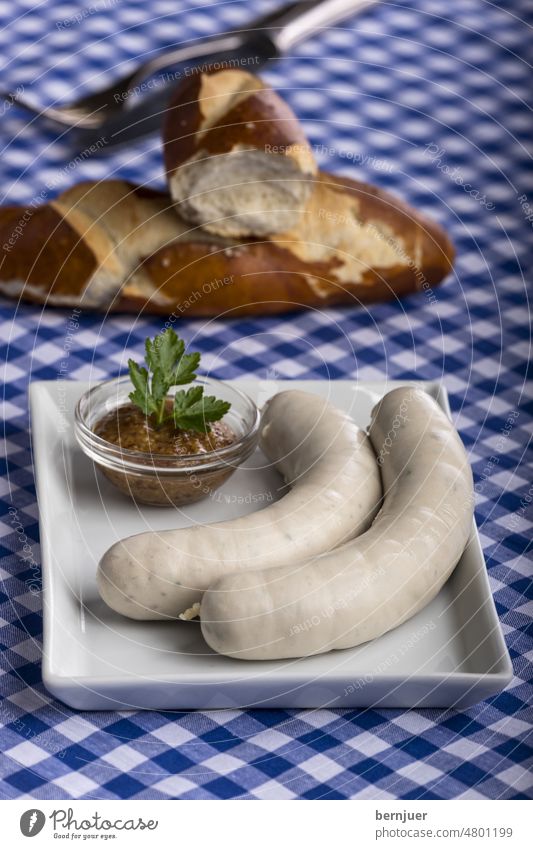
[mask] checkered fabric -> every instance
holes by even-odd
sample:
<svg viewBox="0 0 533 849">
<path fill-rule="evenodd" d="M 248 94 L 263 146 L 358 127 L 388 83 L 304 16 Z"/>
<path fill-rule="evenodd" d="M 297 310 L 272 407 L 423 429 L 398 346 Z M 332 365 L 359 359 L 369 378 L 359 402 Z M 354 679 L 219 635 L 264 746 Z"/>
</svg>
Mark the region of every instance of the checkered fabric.
<svg viewBox="0 0 533 849">
<path fill-rule="evenodd" d="M 527 366 L 530 336 L 525 258 L 532 236 L 533 171 L 527 169 L 531 90 L 527 53 L 529 0 L 496 3 L 483 0 L 402 0 L 382 3 L 344 25 L 323 32 L 268 69 L 265 77 L 282 91 L 304 123 L 322 166 L 338 173 L 358 176 L 393 190 L 444 223 L 459 250 L 455 272 L 433 295 L 417 294 L 398 303 L 264 319 L 203 322 L 183 319 L 182 332 L 204 354 L 205 364 L 220 378 L 274 372 L 282 378 L 438 379 L 444 382 L 476 475 L 477 516 L 493 592 L 516 675 L 506 692 L 466 710 L 364 710 L 76 713 L 50 697 L 42 685 L 40 668 L 42 623 L 38 523 L 27 412 L 27 380 L 56 378 L 70 314 L 2 302 L 2 351 L 7 360 L 4 394 L 6 460 L 2 483 L 0 647 L 2 651 L 1 792 L 5 797 L 66 799 L 197 798 L 522 799 L 532 797 L 531 700 L 530 584 L 533 458 L 527 452 L 533 409 Z M 13 0 L 1 3 L 2 89 L 23 85 L 39 103 L 67 100 L 109 82 L 151 52 L 184 39 L 224 30 L 276 6 L 275 2 L 216 2 L 194 0 L 98 0 L 82 4 Z M 77 149 L 68 138 L 6 104 L 2 111 L 1 201 L 28 202 L 52 179 L 57 192 L 77 180 L 120 175 L 162 185 L 160 147 L 156 138 L 69 166 Z M 141 353 L 143 338 L 161 327 L 157 319 L 83 314 L 69 359 L 70 379 L 105 378 L 116 373 L 124 348 Z"/>
</svg>

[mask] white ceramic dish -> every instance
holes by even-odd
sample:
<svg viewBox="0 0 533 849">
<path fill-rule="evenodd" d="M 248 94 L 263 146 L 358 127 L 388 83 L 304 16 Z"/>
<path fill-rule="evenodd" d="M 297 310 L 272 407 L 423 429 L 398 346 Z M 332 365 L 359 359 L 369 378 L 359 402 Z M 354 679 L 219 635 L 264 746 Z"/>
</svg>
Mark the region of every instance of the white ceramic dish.
<svg viewBox="0 0 533 849">
<path fill-rule="evenodd" d="M 138 507 L 103 478 L 76 443 L 73 431 L 73 410 L 78 399 L 89 387 L 88 383 L 45 381 L 30 386 L 31 421 L 41 529 L 44 616 L 43 681 L 50 692 L 68 705 L 81 709 L 206 709 L 244 707 L 329 708 L 354 707 L 463 707 L 484 699 L 506 687 L 513 673 L 490 591 L 484 560 L 476 529 L 455 572 L 435 600 L 411 620 L 377 640 L 357 648 L 298 660 L 267 662 L 243 662 L 216 655 L 207 648 L 196 622 L 159 623 L 130 621 L 110 611 L 98 596 L 95 584 L 96 565 L 104 551 L 119 538 L 148 529 L 161 529 L 225 519 L 257 510 L 281 494 L 279 476 L 273 471 L 261 467 L 264 460 L 258 450 L 211 499 L 183 508 Z M 282 388 L 302 388 L 328 397 L 332 403 L 349 412 L 359 426 L 366 426 L 374 403 L 397 384 L 312 381 L 273 381 L 241 380 L 238 384 L 260 404 Z M 437 384 L 423 383 L 423 387 L 449 412 L 445 393 Z"/>
</svg>

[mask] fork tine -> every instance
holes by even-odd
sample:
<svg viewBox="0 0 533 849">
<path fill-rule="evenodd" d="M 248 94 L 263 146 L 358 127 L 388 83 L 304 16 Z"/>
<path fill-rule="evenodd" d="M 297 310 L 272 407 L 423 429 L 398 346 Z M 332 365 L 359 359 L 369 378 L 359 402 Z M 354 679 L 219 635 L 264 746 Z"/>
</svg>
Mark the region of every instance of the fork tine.
<svg viewBox="0 0 533 849">
<path fill-rule="evenodd" d="M 54 107 L 52 106 L 40 108 L 33 105 L 21 96 L 10 93 L 0 93 L 0 96 L 33 115 L 67 127 L 78 127 L 82 129 L 95 129 L 102 125 L 105 119 L 105 112 L 102 108 L 89 113 L 75 107 Z"/>
</svg>

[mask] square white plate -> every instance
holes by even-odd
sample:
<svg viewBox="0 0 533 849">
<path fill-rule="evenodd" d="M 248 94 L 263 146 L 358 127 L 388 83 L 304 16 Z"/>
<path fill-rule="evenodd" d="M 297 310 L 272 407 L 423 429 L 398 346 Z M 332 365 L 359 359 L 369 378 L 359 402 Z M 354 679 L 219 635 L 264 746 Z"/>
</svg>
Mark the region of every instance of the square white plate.
<svg viewBox="0 0 533 849">
<path fill-rule="evenodd" d="M 120 493 L 99 473 L 77 445 L 73 431 L 73 410 L 78 399 L 89 387 L 88 383 L 44 381 L 30 385 L 31 422 L 40 517 L 44 614 L 43 681 L 53 696 L 78 709 L 206 709 L 243 707 L 330 708 L 378 706 L 387 707 L 442 707 L 471 705 L 505 688 L 513 672 L 492 598 L 476 528 L 456 570 L 436 599 L 415 617 L 380 638 L 357 648 L 298 660 L 248 663 L 214 654 L 204 642 L 197 622 L 137 622 L 113 613 L 98 597 L 95 582 L 96 565 L 106 549 L 120 538 L 149 529 L 163 529 L 232 518 L 265 507 L 265 492 L 276 498 L 282 484 L 276 472 L 259 468 L 257 453 L 212 497 L 186 508 L 139 507 Z M 357 383 L 349 381 L 274 381 L 240 380 L 238 384 L 261 404 L 274 393 L 290 386 L 326 396 L 333 404 L 348 411 L 360 427 L 367 427 L 374 402 L 398 383 Z M 449 412 L 446 394 L 437 384 L 423 383 L 423 387 Z"/>
</svg>

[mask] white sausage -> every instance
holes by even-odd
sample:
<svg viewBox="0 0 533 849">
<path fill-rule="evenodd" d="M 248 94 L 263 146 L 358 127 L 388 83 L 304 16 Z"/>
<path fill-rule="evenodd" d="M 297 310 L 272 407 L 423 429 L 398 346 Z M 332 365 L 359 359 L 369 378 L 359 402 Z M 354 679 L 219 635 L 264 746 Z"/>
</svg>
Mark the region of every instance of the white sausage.
<svg viewBox="0 0 533 849">
<path fill-rule="evenodd" d="M 367 437 L 346 414 L 332 407 L 320 397 L 306 392 L 291 390 L 277 394 L 266 406 L 262 415 L 260 443 L 263 451 L 292 489 L 279 501 L 254 514 L 221 523 L 162 532 L 146 532 L 126 539 L 112 546 L 101 560 L 97 578 L 99 591 L 105 602 L 118 612 L 135 619 L 176 618 L 200 599 L 209 585 L 227 573 L 305 561 L 342 543 L 369 527 L 379 507 L 382 493 L 379 469 Z"/>
<path fill-rule="evenodd" d="M 465 450 L 455 430 L 437 404 L 424 391 L 402 387 L 387 394 L 373 411 L 369 434 L 383 474 L 384 506 L 369 531 L 338 549 L 299 566 L 289 562 L 273 570 L 249 571 L 224 577 L 210 587 L 201 603 L 202 632 L 208 644 L 219 653 L 245 659 L 274 659 L 305 656 L 355 646 L 380 636 L 409 618 L 431 601 L 454 569 L 464 549 L 472 528 L 473 504 L 472 477 Z"/>
</svg>

